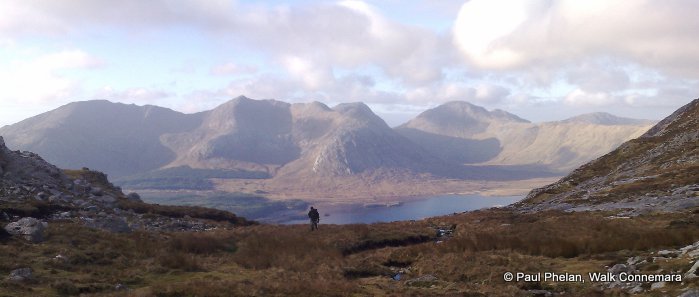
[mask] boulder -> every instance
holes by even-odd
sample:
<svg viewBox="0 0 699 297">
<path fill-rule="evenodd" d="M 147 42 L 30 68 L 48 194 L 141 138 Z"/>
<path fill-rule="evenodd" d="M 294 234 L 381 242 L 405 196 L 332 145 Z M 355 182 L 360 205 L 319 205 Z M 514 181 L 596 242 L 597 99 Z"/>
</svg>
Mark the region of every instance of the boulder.
<svg viewBox="0 0 699 297">
<path fill-rule="evenodd" d="M 47 223 L 34 218 L 29 217 L 25 217 L 15 222 L 10 223 L 5 226 L 5 230 L 9 233 L 13 235 L 21 235 L 27 240 L 33 243 L 37 243 L 44 240 L 43 233 L 47 226 Z"/>
<path fill-rule="evenodd" d="M 33 276 L 33 273 L 31 268 L 20 268 L 18 269 L 12 270 L 7 278 L 9 281 L 20 282 L 31 280 Z"/>
<path fill-rule="evenodd" d="M 134 192 L 130 193 L 125 197 L 128 199 L 128 200 L 138 202 L 143 202 L 139 194 Z"/>
</svg>

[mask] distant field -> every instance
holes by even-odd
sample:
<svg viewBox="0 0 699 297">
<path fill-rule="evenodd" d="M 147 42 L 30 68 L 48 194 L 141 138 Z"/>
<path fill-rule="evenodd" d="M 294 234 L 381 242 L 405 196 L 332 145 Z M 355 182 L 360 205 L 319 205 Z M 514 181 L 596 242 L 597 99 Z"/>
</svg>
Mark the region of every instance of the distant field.
<svg viewBox="0 0 699 297">
<path fill-rule="evenodd" d="M 263 197 L 241 193 L 209 192 L 204 193 L 200 192 L 190 192 L 144 191 L 140 195 L 145 202 L 167 205 L 177 205 L 198 206 L 207 207 L 229 211 L 245 218 L 267 222 L 279 222 L 306 217 L 304 213 L 309 204 L 299 199 L 279 201 L 273 201 Z"/>
<path fill-rule="evenodd" d="M 122 178 L 115 179 L 114 183 L 124 188 L 139 190 L 145 189 L 168 190 L 214 190 L 214 184 L 209 180 L 215 178 L 229 179 L 233 178 L 246 179 L 262 179 L 271 177 L 267 173 L 263 172 L 239 170 L 199 169 L 194 169 L 187 166 L 168 168 L 130 176 Z"/>
</svg>

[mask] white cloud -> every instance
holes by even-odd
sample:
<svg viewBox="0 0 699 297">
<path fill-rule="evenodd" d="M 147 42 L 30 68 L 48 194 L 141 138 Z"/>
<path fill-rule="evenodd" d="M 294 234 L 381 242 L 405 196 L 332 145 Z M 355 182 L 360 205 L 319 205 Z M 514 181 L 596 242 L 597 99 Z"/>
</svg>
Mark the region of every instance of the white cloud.
<svg viewBox="0 0 699 297">
<path fill-rule="evenodd" d="M 475 65 L 488 68 L 504 68 L 521 63 L 522 56 L 516 51 L 505 46 L 500 46 L 501 39 L 512 33 L 527 18 L 526 6 L 529 2 L 523 1 L 493 0 L 473 0 L 465 3 L 460 10 L 454 28 L 454 39 L 457 46 L 469 56 Z"/>
<path fill-rule="evenodd" d="M 408 91 L 405 96 L 407 100 L 414 104 L 423 105 L 428 105 L 453 101 L 467 101 L 475 104 L 479 104 L 491 106 L 500 104 L 507 101 L 510 91 L 506 88 L 498 85 L 486 84 L 470 85 L 462 83 L 445 83 L 443 84 L 436 84 L 428 87 L 418 88 Z"/>
<path fill-rule="evenodd" d="M 344 1 L 336 3 L 316 3 L 296 6 L 286 5 L 245 4 L 224 0 L 202 2 L 191 0 L 173 2 L 162 0 L 147 1 L 133 0 L 120 1 L 117 5 L 111 1 L 77 0 L 68 2 L 40 0 L 4 1 L 0 14 L 0 35 L 19 37 L 24 35 L 83 34 L 86 28 L 102 29 L 106 27 L 130 30 L 138 33 L 161 29 L 166 30 L 174 26 L 195 28 L 219 38 L 228 38 L 235 42 L 241 42 L 272 56 L 270 60 L 284 60 L 290 56 L 312 61 L 317 65 L 327 68 L 352 68 L 366 66 L 377 66 L 390 77 L 414 85 L 434 82 L 442 79 L 442 68 L 451 64 L 445 57 L 452 54 L 449 37 L 415 26 L 398 23 L 385 17 L 378 9 L 362 1 Z"/>
<path fill-rule="evenodd" d="M 56 101 L 63 101 L 71 99 L 81 91 L 80 81 L 65 75 L 64 71 L 79 69 L 90 69 L 98 67 L 104 63 L 82 50 L 67 50 L 43 55 L 20 61 L 15 60 L 9 61 L 0 71 L 0 81 L 4 82 L 0 92 L 0 101 L 7 102 L 42 103 Z"/>
<path fill-rule="evenodd" d="M 569 93 L 566 97 L 565 95 L 564 101 L 568 104 L 576 106 L 600 106 L 609 105 L 617 102 L 616 98 L 608 93 L 604 92 L 593 92 L 589 93 L 579 89 L 577 89 Z"/>
<path fill-rule="evenodd" d="M 282 63 L 291 76 L 291 77 L 300 81 L 304 89 L 311 90 L 318 90 L 329 85 L 334 84 L 335 78 L 331 68 L 325 65 L 317 65 L 311 60 L 296 56 L 290 56 L 282 58 Z"/>
<path fill-rule="evenodd" d="M 116 90 L 110 86 L 105 86 L 96 92 L 93 98 L 100 99 L 114 100 L 115 101 L 136 103 L 143 104 L 153 104 L 163 99 L 171 97 L 173 95 L 165 91 L 146 88 L 139 87 L 120 90 Z"/>
<path fill-rule="evenodd" d="M 696 33 L 699 29 L 699 20 L 693 15 L 699 8 L 699 2 L 685 0 L 663 1 L 640 0 L 636 1 L 606 0 L 579 1 L 575 0 L 547 1 L 540 0 L 503 2 L 488 0 L 472 0 L 462 6 L 454 31 L 454 40 L 462 52 L 474 65 L 490 69 L 511 69 L 525 67 L 555 67 L 593 57 L 612 57 L 663 70 L 671 74 L 688 75 L 699 79 L 699 44 L 696 40 Z M 503 21 L 503 26 L 486 27 Z M 521 3 L 526 3 L 527 7 L 521 7 Z"/>
</svg>

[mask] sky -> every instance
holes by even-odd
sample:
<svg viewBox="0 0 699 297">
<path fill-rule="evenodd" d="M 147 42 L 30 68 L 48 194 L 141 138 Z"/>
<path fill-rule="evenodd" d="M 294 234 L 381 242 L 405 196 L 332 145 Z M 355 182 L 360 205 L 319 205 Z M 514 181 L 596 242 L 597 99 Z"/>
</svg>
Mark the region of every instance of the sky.
<svg viewBox="0 0 699 297">
<path fill-rule="evenodd" d="M 255 99 L 275 99 L 288 102 L 320 101 L 331 106 L 345 102 L 363 101 L 394 127 L 427 109 L 456 99 L 493 109 L 503 109 L 535 122 L 559 120 L 584 113 L 602 111 L 628 117 L 660 120 L 699 95 L 699 17 L 699 1 L 605 0 L 438 0 L 315 1 L 143 0 L 4 0 L 0 2 L 0 126 L 8 125 L 74 101 L 105 99 L 115 102 L 157 105 L 188 113 L 210 109 L 240 95 Z"/>
</svg>

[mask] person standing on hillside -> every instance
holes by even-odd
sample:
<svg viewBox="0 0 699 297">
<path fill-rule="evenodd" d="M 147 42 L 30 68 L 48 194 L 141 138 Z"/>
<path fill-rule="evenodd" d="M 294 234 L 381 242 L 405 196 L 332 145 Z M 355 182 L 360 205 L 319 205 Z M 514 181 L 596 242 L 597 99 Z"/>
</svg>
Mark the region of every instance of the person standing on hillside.
<svg viewBox="0 0 699 297">
<path fill-rule="evenodd" d="M 313 207 L 311 207 L 309 213 L 308 211 L 308 216 L 311 222 L 311 231 L 318 230 L 318 225 L 320 218 L 319 212 Z"/>
</svg>

